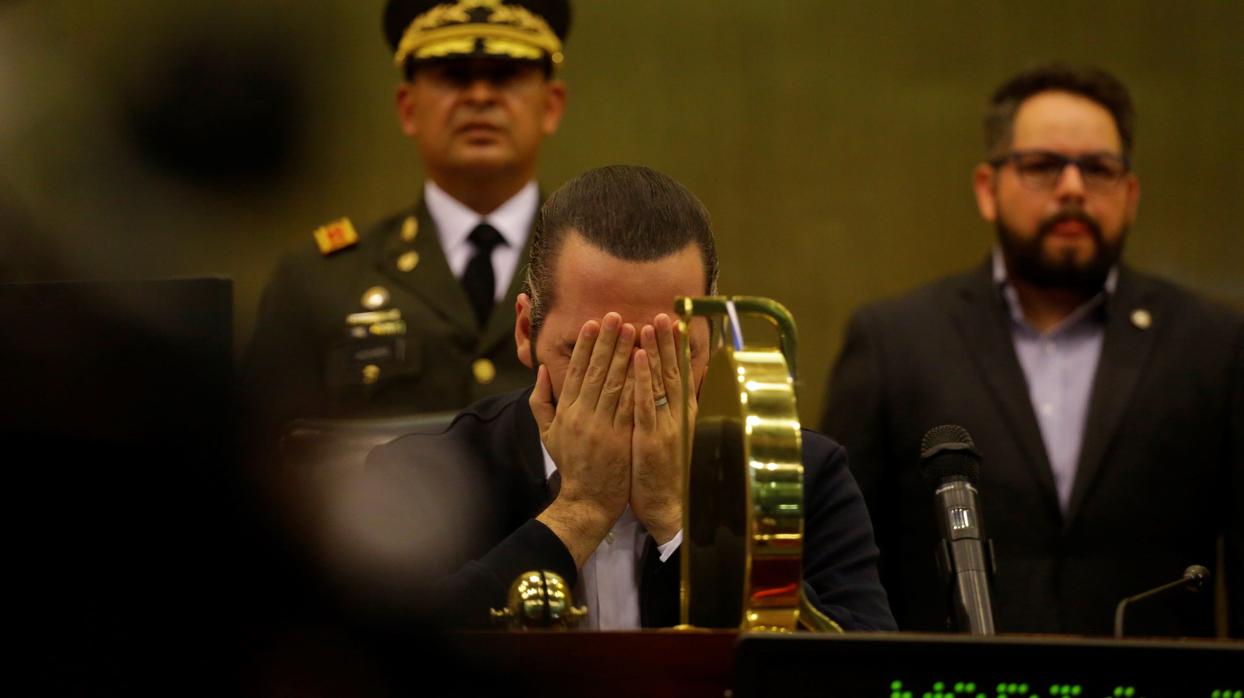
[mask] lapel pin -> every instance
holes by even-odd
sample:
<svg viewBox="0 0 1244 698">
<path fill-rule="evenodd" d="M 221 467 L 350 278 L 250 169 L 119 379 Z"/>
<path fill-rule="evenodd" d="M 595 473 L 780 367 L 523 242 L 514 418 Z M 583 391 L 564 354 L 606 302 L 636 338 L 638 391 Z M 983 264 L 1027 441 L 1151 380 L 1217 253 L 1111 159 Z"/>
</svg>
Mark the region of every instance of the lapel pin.
<svg viewBox="0 0 1244 698">
<path fill-rule="evenodd" d="M 1152 325 L 1152 316 L 1148 310 L 1141 308 L 1133 311 L 1130 316 L 1130 320 L 1135 327 L 1141 330 L 1146 330 Z"/>
</svg>

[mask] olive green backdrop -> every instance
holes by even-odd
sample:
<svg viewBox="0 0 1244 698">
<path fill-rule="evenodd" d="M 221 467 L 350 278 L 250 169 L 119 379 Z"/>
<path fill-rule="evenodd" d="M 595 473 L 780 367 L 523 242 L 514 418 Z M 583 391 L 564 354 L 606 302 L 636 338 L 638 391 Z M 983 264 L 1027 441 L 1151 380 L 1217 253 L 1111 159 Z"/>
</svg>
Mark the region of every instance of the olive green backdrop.
<svg viewBox="0 0 1244 698">
<path fill-rule="evenodd" d="M 1135 161 L 1142 180 L 1141 214 L 1126 251 L 1129 260 L 1244 308 L 1244 168 L 1244 2 L 906 2 L 598 0 L 578 3 L 567 51 L 568 113 L 561 132 L 546 146 L 540 176 L 547 189 L 592 166 L 638 162 L 668 172 L 700 196 L 713 214 L 722 258 L 722 291 L 774 297 L 792 309 L 801 328 L 802 417 L 818 421 L 828 369 L 852 308 L 984 259 L 992 232 L 976 218 L 969 172 L 982 151 L 980 116 L 985 97 L 1003 77 L 1029 64 L 1053 58 L 1095 63 L 1114 71 L 1132 88 L 1140 117 Z M 342 214 L 363 222 L 413 202 L 421 178 L 415 152 L 397 130 L 392 104 L 396 78 L 379 31 L 380 0 L 220 0 L 8 1 L 0 3 L 0 199 L 13 237 L 27 236 L 2 267 L 20 279 L 49 275 L 135 277 L 223 274 L 236 279 L 236 343 L 244 345 L 264 278 L 283 249 L 309 242 L 312 228 Z M 189 43 L 279 68 L 296 97 L 286 104 L 291 146 L 270 176 L 225 181 L 188 177 L 137 153 L 129 134 L 134 101 L 159 81 L 159 69 Z M 53 263 L 37 270 L 24 262 L 30 248 Z M 202 96 L 192 80 L 182 78 L 183 100 Z"/>
</svg>

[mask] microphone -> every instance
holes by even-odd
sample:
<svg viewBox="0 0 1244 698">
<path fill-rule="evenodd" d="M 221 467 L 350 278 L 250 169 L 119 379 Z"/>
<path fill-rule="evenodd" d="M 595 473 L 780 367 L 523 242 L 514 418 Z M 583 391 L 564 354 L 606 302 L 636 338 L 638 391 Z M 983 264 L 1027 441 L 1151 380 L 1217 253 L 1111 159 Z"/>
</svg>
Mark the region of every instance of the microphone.
<svg viewBox="0 0 1244 698">
<path fill-rule="evenodd" d="M 929 430 L 922 439 L 921 456 L 924 479 L 934 490 L 935 504 L 941 538 L 938 550 L 938 562 L 951 597 L 951 602 L 958 628 L 974 635 L 995 635 L 992 608 L 990 578 L 994 571 L 993 544 L 985 538 L 976 483 L 979 477 L 981 458 L 969 433 L 958 425 L 942 425 Z"/>
<path fill-rule="evenodd" d="M 1124 634 L 1124 622 L 1126 610 L 1129 604 L 1162 595 L 1177 589 L 1184 588 L 1193 593 L 1204 587 L 1211 577 L 1210 571 L 1204 566 L 1197 564 L 1192 564 L 1185 569 L 1181 578 L 1122 600 L 1116 605 L 1114 624 L 1114 638 L 1122 638 Z"/>
</svg>

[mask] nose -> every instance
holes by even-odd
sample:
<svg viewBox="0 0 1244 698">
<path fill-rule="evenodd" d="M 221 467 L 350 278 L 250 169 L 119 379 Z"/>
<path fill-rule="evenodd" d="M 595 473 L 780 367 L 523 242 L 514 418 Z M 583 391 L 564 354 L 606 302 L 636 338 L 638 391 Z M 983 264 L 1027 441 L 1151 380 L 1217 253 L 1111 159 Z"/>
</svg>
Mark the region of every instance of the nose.
<svg viewBox="0 0 1244 698">
<path fill-rule="evenodd" d="M 487 104 L 496 100 L 496 89 L 494 83 L 487 78 L 482 76 L 473 78 L 467 83 L 464 93 L 465 98 L 471 103 L 480 104 Z"/>
<path fill-rule="evenodd" d="M 1083 175 L 1078 165 L 1069 162 L 1060 173 L 1055 185 L 1055 196 L 1060 200 L 1083 200 L 1086 190 Z"/>
</svg>

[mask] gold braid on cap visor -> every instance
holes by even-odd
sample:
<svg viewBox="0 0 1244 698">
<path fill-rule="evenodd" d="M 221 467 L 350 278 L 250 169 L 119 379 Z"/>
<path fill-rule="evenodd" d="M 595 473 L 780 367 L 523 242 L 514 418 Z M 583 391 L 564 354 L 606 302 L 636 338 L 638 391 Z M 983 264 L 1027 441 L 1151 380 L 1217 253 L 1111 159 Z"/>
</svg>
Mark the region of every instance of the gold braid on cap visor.
<svg viewBox="0 0 1244 698">
<path fill-rule="evenodd" d="M 416 17 L 406 29 L 398 45 L 394 58 L 395 65 L 400 68 L 408 58 L 427 59 L 474 52 L 477 40 L 482 40 L 484 54 L 537 61 L 547 55 L 555 65 L 562 64 L 563 58 L 561 42 L 544 19 L 522 7 L 502 4 L 500 0 L 460 0 L 455 4 L 439 5 Z M 480 8 L 491 10 L 484 22 L 472 20 L 471 11 Z"/>
</svg>

